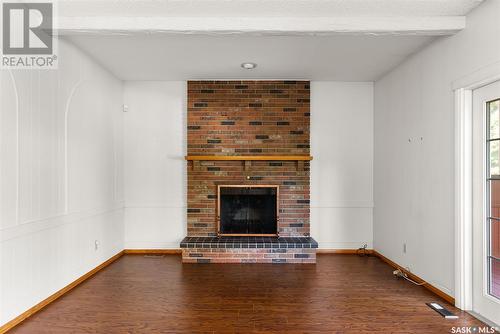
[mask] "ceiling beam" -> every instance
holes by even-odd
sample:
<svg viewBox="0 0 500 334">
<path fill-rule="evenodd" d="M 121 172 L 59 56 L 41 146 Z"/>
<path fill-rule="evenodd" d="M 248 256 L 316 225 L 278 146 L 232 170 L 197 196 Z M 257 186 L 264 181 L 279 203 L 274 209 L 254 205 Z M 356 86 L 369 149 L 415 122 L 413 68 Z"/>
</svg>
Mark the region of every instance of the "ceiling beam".
<svg viewBox="0 0 500 334">
<path fill-rule="evenodd" d="M 105 35 L 125 34 L 123 35 L 162 33 L 199 34 L 221 35 L 226 34 L 275 35 L 330 35 L 343 34 L 366 35 L 372 34 L 383 35 L 389 34 L 402 35 L 424 35 L 433 36 L 453 34 L 465 28 L 466 22 L 465 16 L 402 17 L 123 17 L 119 16 L 107 17 L 63 17 L 57 18 L 56 29 L 60 35 L 96 34 Z"/>
</svg>

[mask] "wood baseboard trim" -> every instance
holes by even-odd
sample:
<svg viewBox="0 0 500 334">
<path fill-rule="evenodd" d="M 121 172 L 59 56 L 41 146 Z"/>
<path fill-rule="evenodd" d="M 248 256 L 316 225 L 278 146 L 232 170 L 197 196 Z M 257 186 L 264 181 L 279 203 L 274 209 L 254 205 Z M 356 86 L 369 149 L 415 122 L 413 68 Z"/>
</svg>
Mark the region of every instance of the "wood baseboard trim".
<svg viewBox="0 0 500 334">
<path fill-rule="evenodd" d="M 408 277 L 418 283 L 427 283 L 422 287 L 424 287 L 438 296 L 445 300 L 452 305 L 455 305 L 455 298 L 451 296 L 434 286 L 424 280 L 418 276 L 408 271 L 401 266 L 383 255 L 375 250 L 374 249 L 373 255 L 378 257 L 384 262 L 388 264 L 395 269 L 399 269 L 406 273 Z"/>
<path fill-rule="evenodd" d="M 21 323 L 28 318 L 41 310 L 76 287 L 82 283 L 90 278 L 98 272 L 108 266 L 115 261 L 121 257 L 125 253 L 121 251 L 115 255 L 104 262 L 98 266 L 77 279 L 34 306 L 12 320 L 0 327 L 0 333 L 5 333 Z"/>
<path fill-rule="evenodd" d="M 316 253 L 319 254 L 336 254 L 355 255 L 361 253 L 361 251 L 357 249 L 317 249 Z M 373 254 L 373 250 L 371 249 L 366 249 L 366 254 Z"/>
<path fill-rule="evenodd" d="M 182 250 L 180 249 L 125 249 L 123 252 L 128 255 L 150 255 L 163 254 L 167 255 L 176 254 L 182 254 Z"/>
</svg>

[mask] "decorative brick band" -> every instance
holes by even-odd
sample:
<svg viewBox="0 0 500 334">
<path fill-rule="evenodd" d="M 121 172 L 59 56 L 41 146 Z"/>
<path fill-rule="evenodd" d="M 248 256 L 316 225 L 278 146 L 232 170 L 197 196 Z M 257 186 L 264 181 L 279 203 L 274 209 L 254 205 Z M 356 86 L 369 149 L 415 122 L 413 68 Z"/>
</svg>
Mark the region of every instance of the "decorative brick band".
<svg viewBox="0 0 500 334">
<path fill-rule="evenodd" d="M 316 263 L 316 249 L 312 248 L 252 248 L 229 249 L 203 248 L 184 248 L 182 251 L 182 259 L 183 263 L 272 263 L 276 264 L 291 263 L 308 263 L 312 264 Z"/>
</svg>

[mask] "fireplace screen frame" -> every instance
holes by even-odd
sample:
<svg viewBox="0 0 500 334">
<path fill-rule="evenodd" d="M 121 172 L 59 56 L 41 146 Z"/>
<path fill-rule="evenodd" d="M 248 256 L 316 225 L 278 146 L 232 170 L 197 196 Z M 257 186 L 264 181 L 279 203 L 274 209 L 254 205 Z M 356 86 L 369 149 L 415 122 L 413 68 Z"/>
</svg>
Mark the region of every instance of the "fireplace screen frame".
<svg viewBox="0 0 500 334">
<path fill-rule="evenodd" d="M 280 194 L 279 189 L 279 185 L 217 185 L 217 236 L 248 236 L 252 237 L 267 236 L 279 236 L 279 215 L 280 209 L 279 202 Z M 220 196 L 221 192 L 221 188 L 275 188 L 276 190 L 276 233 L 268 234 L 261 234 L 241 233 L 243 234 L 235 233 L 221 233 L 220 225 L 221 221 L 220 222 L 221 210 L 221 200 Z"/>
</svg>

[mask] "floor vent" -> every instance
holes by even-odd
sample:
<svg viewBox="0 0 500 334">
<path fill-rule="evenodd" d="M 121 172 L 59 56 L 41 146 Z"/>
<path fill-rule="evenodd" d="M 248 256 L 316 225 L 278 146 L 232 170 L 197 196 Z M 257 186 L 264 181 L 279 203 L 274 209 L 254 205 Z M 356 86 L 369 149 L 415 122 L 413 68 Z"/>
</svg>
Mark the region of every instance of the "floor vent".
<svg viewBox="0 0 500 334">
<path fill-rule="evenodd" d="M 456 319 L 459 317 L 453 314 L 453 313 L 442 306 L 439 304 L 434 302 L 432 303 L 426 303 L 429 307 L 433 309 L 441 315 L 446 319 Z"/>
</svg>

